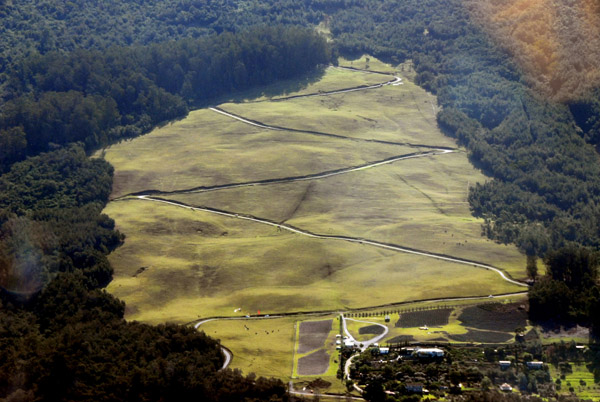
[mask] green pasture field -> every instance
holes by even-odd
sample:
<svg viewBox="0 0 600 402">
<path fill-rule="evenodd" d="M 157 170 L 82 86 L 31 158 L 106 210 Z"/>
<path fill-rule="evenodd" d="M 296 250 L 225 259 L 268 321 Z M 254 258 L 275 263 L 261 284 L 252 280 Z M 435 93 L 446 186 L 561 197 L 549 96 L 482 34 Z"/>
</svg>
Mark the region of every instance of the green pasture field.
<svg viewBox="0 0 600 402">
<path fill-rule="evenodd" d="M 373 334 L 360 334 L 360 328 L 366 327 L 371 325 L 373 325 L 365 322 L 361 322 L 353 321 L 353 319 L 348 319 L 346 322 L 346 326 L 348 330 L 354 339 L 361 342 L 367 341 L 379 335 Z M 370 321 L 367 319 L 363 319 L 361 318 L 356 320 L 365 321 Z"/>
<path fill-rule="evenodd" d="M 341 311 L 414 300 L 509 293 L 524 290 L 501 279 L 497 273 L 478 268 L 341 240 L 316 239 L 256 222 L 129 197 L 109 203 L 104 211 L 116 221 L 117 228 L 127 236 L 124 245 L 108 256 L 116 272 L 107 290 L 127 303 L 126 318 L 150 323 L 172 322 L 189 323 L 202 318 L 288 312 Z M 407 160 L 326 178 L 188 194 L 161 195 L 172 200 L 283 222 L 321 234 L 359 237 L 498 265 L 516 278 L 524 278 L 525 258 L 514 247 L 497 244 L 481 236 L 482 221 L 471 216 L 467 200 L 468 187 L 487 179 L 469 164 L 465 152 L 459 152 Z M 207 109 L 192 111 L 187 118 L 156 129 L 150 134 L 106 148 L 103 156 L 116 168 L 112 199 L 131 193 L 149 190 L 168 191 L 304 175 L 359 165 L 427 149 L 257 128 Z M 456 144 L 437 130 L 435 98 L 405 79 L 404 84 L 357 92 L 273 102 L 226 103 L 221 108 L 263 123 L 332 133 L 353 138 L 456 148 Z M 279 319 L 207 322 L 200 328 L 220 340 L 235 353 L 233 367 L 263 375 L 289 379 L 298 363 L 294 353 L 294 318 Z M 322 75 L 303 81 L 293 90 L 308 93 L 386 81 L 385 76 L 328 67 Z M 462 334 L 467 331 L 453 317 L 443 329 L 452 334 Z M 343 384 L 335 380 L 336 365 L 332 363 L 326 379 L 342 392 Z M 373 70 L 395 71 L 371 57 L 369 67 Z M 286 90 L 273 88 L 261 92 L 263 99 Z M 410 332 L 392 327 L 388 338 Z M 363 318 L 368 321 L 382 320 L 384 316 Z M 339 331 L 334 320 L 333 336 Z"/>
<path fill-rule="evenodd" d="M 450 147 L 456 147 L 456 143 L 450 138 L 443 135 L 437 127 L 435 115 L 437 109 L 436 98 L 408 80 L 401 85 L 394 86 L 390 85 L 377 89 L 344 93 L 322 96 L 292 99 L 279 102 L 267 102 L 236 104 L 230 102 L 219 106 L 226 111 L 270 125 L 335 134 L 356 138 Z M 342 70 L 342 74 L 357 74 L 351 71 Z"/>
<path fill-rule="evenodd" d="M 156 323 L 167 321 L 185 323 L 203 317 L 253 314 L 258 310 L 266 314 L 294 311 L 316 311 L 354 308 L 412 300 L 451 296 L 478 295 L 516 291 L 518 287 L 499 280 L 496 273 L 485 270 L 338 240 L 322 240 L 282 231 L 270 226 L 154 202 L 134 199 L 109 203 L 105 212 L 116 220 L 118 229 L 127 234 L 126 243 L 109 256 L 115 270 L 114 278 L 108 288 L 111 293 L 127 302 L 127 319 Z M 235 308 L 242 308 L 241 312 L 234 314 Z"/>
<path fill-rule="evenodd" d="M 303 134 L 260 129 L 219 114 L 207 109 L 191 112 L 186 119 L 159 128 L 144 136 L 109 147 L 105 151 L 105 159 L 115 167 L 115 172 L 112 198 L 118 197 L 129 193 L 150 190 L 170 191 L 201 186 L 207 186 L 310 174 L 362 164 L 412 152 L 409 148 L 388 146 L 380 144 L 361 144 L 359 148 L 351 141 L 328 138 L 317 138 Z"/>
<path fill-rule="evenodd" d="M 335 336 L 338 332 L 339 322 L 336 316 L 323 316 L 318 319 L 333 318 L 332 330 L 323 346 L 331 355 L 329 370 L 325 374 L 317 376 L 298 376 L 296 372 L 298 358 L 303 356 L 294 353 L 298 346 L 298 335 L 299 325 L 304 320 L 292 317 L 261 319 L 227 320 L 216 320 L 207 322 L 198 327 L 208 335 L 220 340 L 233 353 L 233 358 L 229 367 L 233 369 L 240 369 L 246 374 L 254 373 L 258 376 L 266 376 L 278 378 L 285 382 L 292 380 L 297 384 L 296 388 L 317 378 L 330 382 L 333 386 L 323 391 L 337 393 L 344 393 L 345 387 L 336 377 L 339 361 L 339 354 L 335 349 Z"/>
<path fill-rule="evenodd" d="M 389 64 L 383 62 L 369 55 L 363 55 L 358 58 L 350 60 L 342 57 L 339 58 L 338 63 L 339 66 L 350 67 L 360 69 L 383 72 L 391 73 L 395 73 L 398 71 L 397 68 Z"/>
<path fill-rule="evenodd" d="M 576 395 L 582 400 L 590 400 L 595 402 L 600 401 L 600 384 L 594 382 L 594 376 L 592 372 L 590 372 L 584 363 L 571 363 L 573 372 L 565 375 L 565 379 L 561 381 L 561 390 L 557 392 L 560 395 L 570 395 L 569 387 L 573 387 Z M 554 382 L 558 378 L 560 378 L 560 373 L 558 369 L 552 365 L 550 365 L 550 372 Z M 585 382 L 585 386 L 580 383 L 581 379 Z"/>
<path fill-rule="evenodd" d="M 333 66 L 330 66 L 299 78 L 279 81 L 259 88 L 255 88 L 226 95 L 219 99 L 215 104 L 227 103 L 229 102 L 240 103 L 274 100 L 291 96 L 309 94 L 332 91 L 360 86 L 376 85 L 390 80 L 390 78 L 384 75 L 362 72 L 348 73 L 342 69 L 339 69 Z"/>
<path fill-rule="evenodd" d="M 472 185 L 478 178 L 462 153 L 455 153 L 398 161 L 387 165 L 323 179 L 201 193 L 174 195 L 169 198 L 193 205 L 201 205 L 228 210 L 286 223 L 321 234 L 351 236 L 410 247 L 492 264 L 503 269 L 516 278 L 524 278 L 524 256 L 514 247 L 495 243 L 481 235 L 482 220 L 471 216 L 466 198 L 468 185 Z M 260 201 L 266 199 L 273 200 L 267 204 Z"/>
<path fill-rule="evenodd" d="M 274 318 L 272 319 L 217 320 L 204 323 L 198 329 L 210 336 L 219 340 L 233 353 L 233 358 L 229 367 L 233 369 L 240 369 L 246 374 L 254 373 L 258 376 L 266 376 L 289 380 L 292 372 L 295 331 L 297 318 Z"/>
</svg>

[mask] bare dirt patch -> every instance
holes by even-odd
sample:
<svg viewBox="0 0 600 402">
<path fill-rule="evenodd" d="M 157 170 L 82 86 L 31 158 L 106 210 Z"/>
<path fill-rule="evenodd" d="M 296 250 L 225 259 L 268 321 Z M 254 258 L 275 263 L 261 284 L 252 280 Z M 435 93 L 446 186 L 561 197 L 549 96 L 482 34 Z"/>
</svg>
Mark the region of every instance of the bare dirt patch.
<svg viewBox="0 0 600 402">
<path fill-rule="evenodd" d="M 465 308 L 458 318 L 465 326 L 485 330 L 492 330 L 506 332 L 512 332 L 517 328 L 522 328 L 527 326 L 527 314 L 525 310 L 520 308 L 520 304 L 515 303 L 511 304 L 506 304 L 495 303 L 470 307 Z"/>
<path fill-rule="evenodd" d="M 455 341 L 464 342 L 471 342 L 494 343 L 501 343 L 506 342 L 512 339 L 514 335 L 507 333 L 495 332 L 489 331 L 485 331 L 469 330 L 466 334 L 456 335 L 449 335 L 449 338 Z"/>
<path fill-rule="evenodd" d="M 447 325 L 451 313 L 454 309 L 438 309 L 434 310 L 430 310 L 401 313 L 399 320 L 396 322 L 395 326 L 405 328 L 420 327 L 425 325 L 430 326 L 442 326 Z"/>
<path fill-rule="evenodd" d="M 372 325 L 368 326 L 362 327 L 358 330 L 360 335 L 366 334 L 373 335 L 380 335 L 384 333 L 385 332 L 385 328 L 378 325 Z"/>
<path fill-rule="evenodd" d="M 393 344 L 409 342 L 415 341 L 415 338 L 411 335 L 401 335 L 394 337 L 385 341 L 385 342 L 389 344 Z"/>
<path fill-rule="evenodd" d="M 299 333 L 299 340 L 298 353 L 303 354 L 319 348 L 323 346 L 326 340 L 326 339 L 332 328 L 332 320 L 323 320 L 321 321 L 311 321 L 301 322 Z"/>
<path fill-rule="evenodd" d="M 329 354 L 325 350 L 321 349 L 306 356 L 298 359 L 298 375 L 319 375 L 323 374 L 328 371 L 329 365 Z"/>
</svg>

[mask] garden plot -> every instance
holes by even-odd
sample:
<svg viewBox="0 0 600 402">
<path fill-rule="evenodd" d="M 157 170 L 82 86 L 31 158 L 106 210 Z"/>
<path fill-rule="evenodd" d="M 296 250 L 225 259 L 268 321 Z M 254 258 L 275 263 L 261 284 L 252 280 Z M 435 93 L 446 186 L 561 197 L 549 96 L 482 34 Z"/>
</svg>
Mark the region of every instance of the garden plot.
<svg viewBox="0 0 600 402">
<path fill-rule="evenodd" d="M 509 333 L 488 331 L 468 330 L 467 334 L 457 335 L 447 335 L 452 340 L 460 342 L 467 342 L 490 343 L 502 343 L 507 342 L 513 339 L 514 335 Z"/>
<path fill-rule="evenodd" d="M 377 336 L 383 334 L 385 331 L 385 329 L 379 325 L 368 325 L 370 326 L 366 326 L 359 328 L 359 334 L 362 335 L 370 335 Z"/>
<path fill-rule="evenodd" d="M 506 304 L 495 303 L 464 308 L 458 319 L 464 326 L 484 330 L 489 330 L 505 332 L 514 332 L 516 328 L 525 328 L 527 325 L 527 314 L 525 310 L 519 308 L 520 304 Z"/>
<path fill-rule="evenodd" d="M 398 327 L 405 328 L 410 328 L 426 326 L 437 327 L 447 325 L 449 321 L 450 314 L 452 313 L 453 309 L 437 309 L 431 310 L 420 311 L 401 313 L 399 319 L 394 326 Z"/>
<path fill-rule="evenodd" d="M 323 349 L 321 349 L 308 355 L 298 359 L 298 374 L 307 376 L 312 375 L 319 375 L 323 374 L 327 372 L 329 368 L 330 356 L 328 352 Z"/>
<path fill-rule="evenodd" d="M 305 321 L 300 324 L 299 331 L 299 340 L 298 353 L 301 354 L 307 353 L 324 346 L 328 336 L 332 329 L 332 320 L 324 320 L 320 321 Z"/>
</svg>

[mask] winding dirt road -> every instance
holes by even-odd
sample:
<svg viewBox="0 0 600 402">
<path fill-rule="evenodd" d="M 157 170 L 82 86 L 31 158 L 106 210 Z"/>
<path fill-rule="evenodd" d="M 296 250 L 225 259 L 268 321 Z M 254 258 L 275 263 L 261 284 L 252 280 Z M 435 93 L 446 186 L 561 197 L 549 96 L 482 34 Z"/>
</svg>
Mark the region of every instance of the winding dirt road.
<svg viewBox="0 0 600 402">
<path fill-rule="evenodd" d="M 426 144 L 387 141 L 357 137 L 350 137 L 337 134 L 323 132 L 311 130 L 306 130 L 280 126 L 268 125 L 262 122 L 239 115 L 225 110 L 219 107 L 210 107 L 209 110 L 231 118 L 252 126 L 273 131 L 285 131 L 332 138 L 340 139 L 357 142 L 363 142 L 376 143 L 386 145 L 392 145 L 419 148 L 453 150 L 457 150 L 457 148 L 449 147 L 445 147 Z"/>
<path fill-rule="evenodd" d="M 232 113 L 217 107 L 210 107 L 212 111 L 255 127 L 276 131 L 286 131 L 360 142 L 370 142 L 396 146 L 405 146 L 431 150 L 397 156 L 356 166 L 326 171 L 307 175 L 209 186 L 203 186 L 173 191 L 147 190 L 126 195 L 115 199 L 121 201 L 136 200 L 161 203 L 195 211 L 199 211 L 271 226 L 310 238 L 333 241 L 341 241 L 415 255 L 457 264 L 493 271 L 503 280 L 512 284 L 526 288 L 527 284 L 510 278 L 502 269 L 491 265 L 454 256 L 446 255 L 363 238 L 340 235 L 319 234 L 288 224 L 275 222 L 264 218 L 207 207 L 190 205 L 180 202 L 161 198 L 156 196 L 214 191 L 236 188 L 322 179 L 334 176 L 359 171 L 414 158 L 431 157 L 457 152 L 457 149 L 420 144 L 392 142 L 373 139 L 357 138 L 323 132 L 282 127 L 270 125 Z M 366 71 L 373 74 L 379 74 L 391 77 L 388 81 L 377 84 L 331 91 L 284 97 L 267 100 L 273 102 L 277 102 L 304 97 L 325 96 L 351 92 L 377 89 L 389 85 L 402 85 L 402 78 L 386 73 Z M 193 327 L 198 328 L 204 323 L 214 320 L 233 320 L 268 319 L 286 316 L 291 314 L 271 314 L 270 317 L 261 316 L 253 317 L 222 317 L 206 319 L 195 323 Z M 382 325 L 385 329 L 384 333 L 362 343 L 364 349 L 385 337 L 388 332 L 387 327 Z M 224 358 L 223 370 L 231 363 L 232 353 L 222 346 Z M 430 301 L 440 301 L 488 299 L 476 296 L 460 298 L 441 298 Z M 304 316 L 340 313 L 339 311 L 310 313 L 290 313 Z M 346 362 L 344 373 L 349 379 L 349 368 L 355 355 Z M 342 312 L 343 328 L 347 335 L 353 339 L 346 326 L 346 320 Z M 303 392 L 294 391 L 290 385 L 290 394 L 307 395 Z M 355 385 L 356 390 L 362 393 L 361 389 Z M 343 69 L 365 71 L 350 68 Z M 510 294 L 519 295 L 525 292 Z M 377 323 L 365 323 L 381 325 Z"/>
<path fill-rule="evenodd" d="M 503 280 L 516 285 L 524 287 L 529 287 L 526 283 L 514 280 L 499 268 L 486 264 L 466 259 L 434 253 L 393 244 L 387 243 L 361 238 L 347 236 L 327 235 L 311 232 L 288 224 L 275 222 L 270 220 L 249 215 L 226 211 L 203 206 L 193 206 L 180 202 L 144 195 L 134 196 L 140 200 L 158 202 L 188 209 L 194 211 L 201 211 L 229 217 L 244 220 L 250 221 L 275 227 L 312 238 L 343 241 L 367 245 L 390 250 L 427 257 L 444 261 L 486 269 L 496 272 Z"/>
<path fill-rule="evenodd" d="M 420 152 L 395 156 L 381 160 L 371 162 L 360 165 L 310 174 L 306 175 L 254 181 L 211 186 L 202 186 L 186 189 L 170 191 L 152 190 L 146 190 L 139 192 L 132 193 L 113 199 L 112 201 L 118 200 L 133 196 L 170 195 L 181 194 L 198 193 L 236 188 L 254 186 L 277 184 L 320 179 L 368 169 L 396 162 L 402 160 L 440 155 L 451 153 L 456 151 L 445 149 L 438 149 L 434 151 Z"/>
<path fill-rule="evenodd" d="M 242 102 L 244 103 L 273 102 L 285 101 L 288 100 L 308 97 L 325 96 L 344 93 L 375 89 L 390 85 L 396 86 L 402 84 L 402 78 L 389 73 L 346 67 L 336 66 L 331 68 L 333 68 L 353 71 L 386 76 L 394 78 L 381 83 L 370 85 L 359 86 L 330 91 L 324 91 L 306 94 L 288 96 L 255 101 Z"/>
</svg>

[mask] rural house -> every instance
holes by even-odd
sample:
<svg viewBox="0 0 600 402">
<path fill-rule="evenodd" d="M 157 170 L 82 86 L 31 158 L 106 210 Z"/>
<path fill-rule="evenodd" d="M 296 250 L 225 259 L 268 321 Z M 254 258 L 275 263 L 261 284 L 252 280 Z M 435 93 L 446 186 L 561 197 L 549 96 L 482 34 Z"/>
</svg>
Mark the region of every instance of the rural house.
<svg viewBox="0 0 600 402">
<path fill-rule="evenodd" d="M 443 357 L 445 352 L 441 349 L 437 348 L 417 348 L 414 352 L 416 356 L 420 358 L 437 357 Z"/>
<path fill-rule="evenodd" d="M 412 393 L 423 393 L 423 385 L 418 383 L 414 383 L 412 384 L 406 384 L 406 391 Z"/>
<path fill-rule="evenodd" d="M 511 365 L 511 361 L 504 360 L 500 360 L 502 361 L 499 361 L 500 368 L 504 370 L 505 369 L 509 368 Z"/>
<path fill-rule="evenodd" d="M 537 361 L 526 362 L 528 368 L 531 369 L 542 369 L 543 367 L 543 362 Z"/>
</svg>

